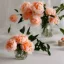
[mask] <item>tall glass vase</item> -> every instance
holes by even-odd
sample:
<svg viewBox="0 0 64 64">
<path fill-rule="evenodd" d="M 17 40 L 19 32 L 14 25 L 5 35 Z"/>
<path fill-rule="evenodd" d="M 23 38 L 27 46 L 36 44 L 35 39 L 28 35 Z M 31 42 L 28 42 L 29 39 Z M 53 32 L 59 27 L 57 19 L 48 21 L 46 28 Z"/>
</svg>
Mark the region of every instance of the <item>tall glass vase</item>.
<svg viewBox="0 0 64 64">
<path fill-rule="evenodd" d="M 43 28 L 42 36 L 43 35 L 45 37 L 52 37 L 53 35 L 53 30 L 51 25 L 49 24 L 47 24 L 46 28 Z"/>
</svg>

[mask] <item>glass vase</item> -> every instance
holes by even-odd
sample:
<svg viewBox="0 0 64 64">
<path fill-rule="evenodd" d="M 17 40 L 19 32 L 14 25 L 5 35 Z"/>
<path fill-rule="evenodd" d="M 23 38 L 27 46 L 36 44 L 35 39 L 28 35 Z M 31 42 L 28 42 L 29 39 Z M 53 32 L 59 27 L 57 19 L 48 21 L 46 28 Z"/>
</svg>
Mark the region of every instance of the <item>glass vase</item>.
<svg viewBox="0 0 64 64">
<path fill-rule="evenodd" d="M 47 24 L 46 28 L 43 28 L 43 32 L 42 33 L 44 37 L 52 37 L 53 35 L 53 30 L 51 25 L 49 24 Z"/>
<path fill-rule="evenodd" d="M 15 58 L 19 60 L 23 60 L 27 58 L 28 54 L 24 51 L 15 51 Z"/>
</svg>

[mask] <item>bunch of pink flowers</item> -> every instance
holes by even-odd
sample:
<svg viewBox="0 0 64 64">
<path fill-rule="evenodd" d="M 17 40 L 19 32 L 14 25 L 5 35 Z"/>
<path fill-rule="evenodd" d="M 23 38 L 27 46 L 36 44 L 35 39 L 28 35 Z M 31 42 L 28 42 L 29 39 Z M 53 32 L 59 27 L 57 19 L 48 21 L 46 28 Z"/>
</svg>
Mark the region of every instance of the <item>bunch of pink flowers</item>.
<svg viewBox="0 0 64 64">
<path fill-rule="evenodd" d="M 45 16 L 44 15 L 44 11 L 48 17 L 49 16 L 50 16 L 48 19 L 49 23 L 59 24 L 58 23 L 58 16 L 56 14 L 56 10 L 55 10 L 52 8 L 46 6 L 46 10 L 44 9 L 44 5 L 46 5 L 42 2 L 36 1 L 38 2 L 29 3 L 31 2 L 25 2 L 21 5 L 20 9 L 22 16 L 24 20 L 28 20 L 29 19 L 31 24 L 36 25 L 40 25 L 41 23 L 41 17 Z M 10 17 L 10 19 L 12 22 L 16 22 L 18 18 L 16 14 L 12 14 Z M 53 15 L 55 17 L 52 17 L 49 15 Z"/>
<path fill-rule="evenodd" d="M 20 46 L 21 50 L 22 50 L 28 53 L 29 54 L 31 54 L 34 50 L 34 44 L 30 41 L 26 35 L 20 34 L 22 35 L 18 35 L 14 36 L 7 41 L 6 48 L 8 51 L 15 51 L 17 49 L 17 45 L 20 44 Z"/>
<path fill-rule="evenodd" d="M 31 23 L 31 24 L 36 25 L 40 25 L 41 23 L 41 16 L 43 16 L 44 8 L 44 3 L 42 2 L 35 2 L 31 3 L 29 2 L 25 2 L 21 5 L 20 9 L 22 16 L 24 20 L 28 20 L 29 19 Z M 18 18 L 16 14 L 12 14 L 10 17 L 10 21 L 15 22 L 16 22 Z"/>
<path fill-rule="evenodd" d="M 44 3 L 42 2 L 34 2 L 32 3 L 28 2 L 24 2 L 21 6 L 20 10 L 21 10 L 24 20 L 28 20 L 29 19 L 32 24 L 35 25 L 40 25 L 41 21 L 41 18 L 40 18 L 42 15 L 44 11 Z"/>
<path fill-rule="evenodd" d="M 49 20 L 48 19 L 49 23 L 58 24 L 59 19 L 56 13 L 56 10 L 52 8 L 48 7 L 46 7 L 46 12 L 45 10 L 46 15 L 48 15 L 50 17 L 48 18 Z M 53 15 L 55 17 L 52 17 Z M 50 16 L 51 14 L 52 16 Z"/>
</svg>

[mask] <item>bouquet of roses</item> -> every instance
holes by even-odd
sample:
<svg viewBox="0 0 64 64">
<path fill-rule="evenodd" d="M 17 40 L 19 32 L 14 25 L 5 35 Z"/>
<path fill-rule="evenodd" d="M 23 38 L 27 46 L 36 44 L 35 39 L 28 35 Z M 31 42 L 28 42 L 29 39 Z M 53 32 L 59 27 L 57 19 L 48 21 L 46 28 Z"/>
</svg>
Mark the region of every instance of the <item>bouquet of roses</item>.
<svg viewBox="0 0 64 64">
<path fill-rule="evenodd" d="M 43 5 L 45 5 L 41 2 L 36 2 L 32 3 L 28 2 L 24 2 L 21 6 L 20 9 L 21 13 L 19 14 L 21 17 L 18 23 L 22 22 L 22 20 L 28 20 L 29 19 L 31 24 L 36 25 L 40 25 L 41 21 L 41 18 L 39 18 L 43 15 L 42 14 L 44 11 Z M 18 18 L 19 17 L 15 14 L 13 14 L 10 16 L 10 20 L 13 22 L 16 22 Z M 19 10 L 15 9 L 16 12 L 19 12 L 17 11 Z"/>
<path fill-rule="evenodd" d="M 47 6 L 45 3 L 41 2 L 37 2 L 39 1 L 31 3 L 29 2 L 25 2 L 21 5 L 20 10 L 21 13 L 19 14 L 19 12 L 16 8 L 15 10 L 18 14 L 12 14 L 10 17 L 10 21 L 15 22 L 21 23 L 22 21 L 26 20 L 30 20 L 30 23 L 33 25 L 40 25 L 41 24 L 42 29 L 43 27 L 43 32 L 45 32 L 48 25 L 57 25 L 59 22 L 59 18 L 61 18 L 62 20 L 63 16 L 59 17 L 56 12 L 57 12 L 59 11 L 59 9 L 56 11 L 56 10 L 52 8 Z M 20 16 L 19 22 L 18 20 L 17 22 L 18 19 L 18 15 L 21 15 Z M 8 30 L 8 32 L 10 32 L 11 26 L 10 26 Z M 60 8 L 61 10 L 61 7 Z"/>
<path fill-rule="evenodd" d="M 25 59 L 29 53 L 30 55 L 35 49 L 35 51 L 39 51 L 40 50 L 45 51 L 50 55 L 51 55 L 50 51 L 50 47 L 49 44 L 46 44 L 38 39 L 37 36 L 38 38 L 38 34 L 36 35 L 32 35 L 30 31 L 30 26 L 28 29 L 25 36 L 25 25 L 20 31 L 22 34 L 17 35 L 12 37 L 7 41 L 6 48 L 8 51 L 15 51 L 16 52 L 15 57 L 19 59 Z M 34 42 L 32 41 L 36 40 L 36 42 L 37 43 L 33 44 Z"/>
<path fill-rule="evenodd" d="M 55 9 L 48 7 L 45 3 L 41 2 L 37 2 L 39 1 L 31 3 L 29 2 L 24 2 L 20 7 L 20 12 L 19 14 L 19 10 L 15 9 L 14 10 L 18 13 L 16 14 L 12 14 L 9 19 L 10 19 L 10 21 L 15 23 L 16 21 L 18 24 L 24 21 L 25 20 L 30 20 L 30 22 L 33 26 L 37 25 L 35 26 L 41 25 L 42 29 L 43 27 L 43 32 L 45 32 L 47 27 L 47 26 L 51 24 L 52 25 L 57 25 L 59 22 L 59 18 L 57 14 Z M 22 32 L 23 34 L 22 35 L 18 35 L 13 37 L 10 39 L 9 40 L 7 43 L 6 48 L 9 50 L 14 50 L 18 52 L 16 53 L 19 53 L 20 56 L 23 55 L 24 58 L 24 55 L 23 54 L 25 53 L 27 57 L 28 52 L 29 53 L 32 53 L 33 51 L 34 50 L 40 51 L 39 50 L 45 51 L 50 55 L 51 55 L 50 50 L 49 52 L 50 49 L 50 47 L 47 43 L 45 46 L 44 42 L 40 41 L 37 37 L 39 35 L 35 35 L 35 36 L 31 34 L 30 30 L 30 26 L 28 29 L 26 35 L 27 33 L 28 37 L 25 35 L 23 35 L 25 31 L 25 27 L 24 25 L 22 29 L 20 29 L 21 34 Z M 37 43 L 35 45 L 35 50 L 34 47 L 34 46 L 32 42 L 35 40 L 37 40 Z M 9 33 L 11 29 L 11 25 L 8 30 L 8 34 Z M 64 30 L 62 29 L 60 29 L 62 32 L 64 35 Z M 19 22 L 18 19 L 18 14 L 20 16 Z M 62 17 L 60 17 L 62 20 L 63 15 Z M 48 28 L 47 31 L 48 33 Z M 15 56 L 17 57 L 18 55 Z"/>
<path fill-rule="evenodd" d="M 26 35 L 22 34 L 14 36 L 7 41 L 6 48 L 8 51 L 15 51 L 16 55 L 16 58 L 23 59 L 25 59 L 26 58 L 28 54 L 32 54 L 32 53 L 34 50 L 34 44 L 30 41 Z"/>
</svg>

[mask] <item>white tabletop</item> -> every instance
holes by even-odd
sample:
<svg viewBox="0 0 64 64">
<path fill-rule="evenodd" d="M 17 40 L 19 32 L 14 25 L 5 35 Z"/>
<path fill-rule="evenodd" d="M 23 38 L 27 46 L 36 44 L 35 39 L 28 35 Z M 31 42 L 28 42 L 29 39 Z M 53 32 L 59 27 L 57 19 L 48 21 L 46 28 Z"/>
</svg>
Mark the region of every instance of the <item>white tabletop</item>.
<svg viewBox="0 0 64 64">
<path fill-rule="evenodd" d="M 6 51 L 4 47 L 7 39 L 11 36 L 7 35 L 1 35 L 0 38 L 0 64 L 64 64 L 64 47 L 60 47 L 56 44 L 58 43 L 56 42 L 51 43 L 53 42 L 50 43 L 51 48 L 50 52 L 51 50 L 51 56 L 48 56 L 46 52 L 41 51 L 39 52 L 40 51 L 36 52 L 37 51 L 33 52 L 33 54 L 32 55 L 28 55 L 28 57 L 24 60 L 16 60 L 14 54 L 14 52 L 10 52 Z M 54 37 L 56 36 L 53 37 L 49 40 L 56 40 L 56 38 L 59 39 L 59 36 Z M 41 37 L 41 39 L 42 39 L 42 38 Z"/>
</svg>

